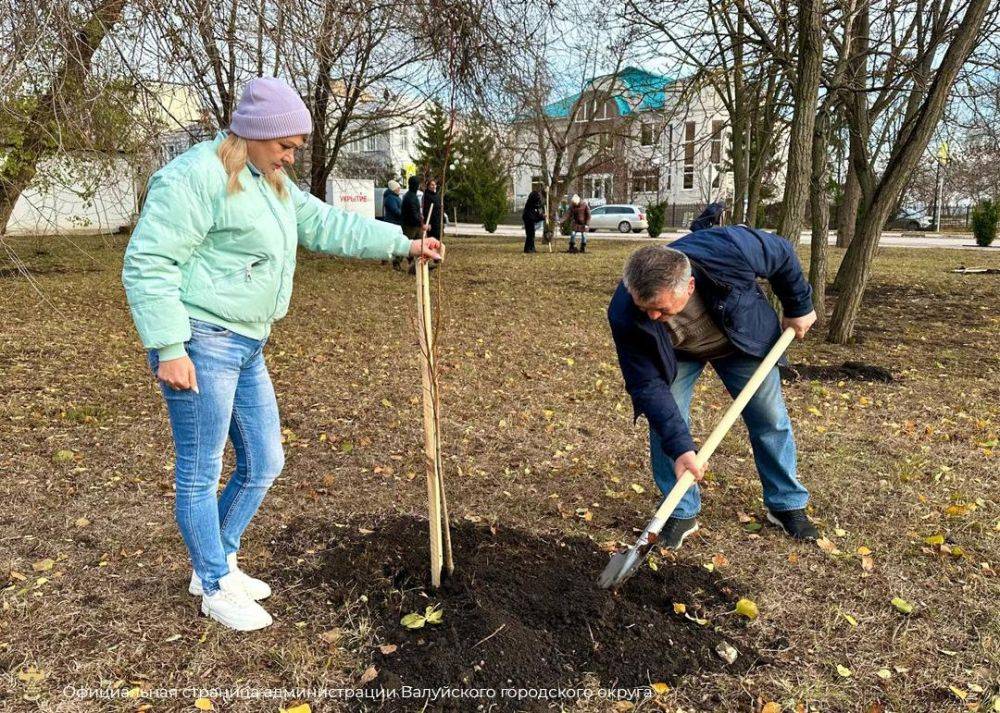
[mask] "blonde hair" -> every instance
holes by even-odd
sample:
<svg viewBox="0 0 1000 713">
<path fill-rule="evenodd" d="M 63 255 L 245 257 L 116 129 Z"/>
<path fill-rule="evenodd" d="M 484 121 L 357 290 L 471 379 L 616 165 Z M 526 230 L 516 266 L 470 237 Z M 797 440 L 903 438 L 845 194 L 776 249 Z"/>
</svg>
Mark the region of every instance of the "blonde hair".
<svg viewBox="0 0 1000 713">
<path fill-rule="evenodd" d="M 227 193 L 234 194 L 243 190 L 243 186 L 239 179 L 239 175 L 247 165 L 248 151 L 247 140 L 237 136 L 232 133 L 228 133 L 220 144 L 217 152 L 220 159 L 228 176 Z M 287 198 L 288 193 L 284 180 L 284 172 L 279 169 L 265 174 L 265 178 L 279 198 L 283 200 Z"/>
</svg>

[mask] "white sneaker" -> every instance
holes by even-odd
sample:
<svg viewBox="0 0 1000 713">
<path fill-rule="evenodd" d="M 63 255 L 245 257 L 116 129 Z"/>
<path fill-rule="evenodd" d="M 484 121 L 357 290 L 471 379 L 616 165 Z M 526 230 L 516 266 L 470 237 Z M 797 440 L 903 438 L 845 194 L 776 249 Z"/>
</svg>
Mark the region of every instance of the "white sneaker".
<svg viewBox="0 0 1000 713">
<path fill-rule="evenodd" d="M 230 574 L 235 574 L 235 581 L 241 583 L 250 598 L 256 601 L 265 599 L 271 595 L 272 591 L 266 582 L 252 577 L 240 570 L 237 564 L 237 557 L 234 552 L 227 557 Z M 193 572 L 189 586 L 189 594 L 196 596 L 203 596 L 202 582 L 197 574 Z"/>
<path fill-rule="evenodd" d="M 201 606 L 202 613 L 229 628 L 240 631 L 252 631 L 264 628 L 274 623 L 272 618 L 264 608 L 248 596 L 241 582 L 231 572 L 219 580 L 219 589 L 213 594 L 203 594 Z"/>
</svg>

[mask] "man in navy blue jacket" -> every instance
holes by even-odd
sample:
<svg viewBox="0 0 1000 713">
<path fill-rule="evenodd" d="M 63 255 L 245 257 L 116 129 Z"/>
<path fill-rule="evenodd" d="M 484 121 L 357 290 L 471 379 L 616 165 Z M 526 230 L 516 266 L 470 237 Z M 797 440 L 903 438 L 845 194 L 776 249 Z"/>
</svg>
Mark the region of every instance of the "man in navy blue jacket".
<svg viewBox="0 0 1000 713">
<path fill-rule="evenodd" d="M 631 255 L 607 312 L 626 388 L 632 398 L 635 418 L 645 414 L 650 426 L 651 463 L 655 482 L 666 495 L 686 469 L 700 482 L 702 473 L 695 463 L 696 447 L 689 431 L 689 412 L 694 386 L 706 363 L 710 362 L 731 395 L 736 397 L 785 327 L 792 327 L 801 340 L 815 321 L 810 289 L 791 244 L 777 235 L 740 225 L 703 229 L 667 245 L 645 246 Z M 808 492 L 797 479 L 795 441 L 782 396 L 778 368 L 774 368 L 743 412 L 762 485 L 768 520 L 796 539 L 816 539 L 817 531 L 805 513 Z M 661 544 L 677 550 L 686 536 L 698 530 L 697 517 L 701 505 L 697 483 L 686 493 L 660 535 Z M 756 279 L 766 278 L 783 306 L 781 324 Z"/>
</svg>

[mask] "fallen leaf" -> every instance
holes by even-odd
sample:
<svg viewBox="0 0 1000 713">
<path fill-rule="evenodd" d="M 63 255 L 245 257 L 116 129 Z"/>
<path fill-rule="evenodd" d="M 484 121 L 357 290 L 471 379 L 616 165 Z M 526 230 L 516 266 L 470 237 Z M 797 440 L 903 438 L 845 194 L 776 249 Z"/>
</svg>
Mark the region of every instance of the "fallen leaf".
<svg viewBox="0 0 1000 713">
<path fill-rule="evenodd" d="M 891 678 L 892 674 L 890 670 L 884 668 L 877 671 L 876 675 L 884 680 L 888 680 Z"/>
<path fill-rule="evenodd" d="M 168 637 L 164 640 L 167 643 L 176 641 L 182 638 L 180 634 L 175 634 Z"/>
<path fill-rule="evenodd" d="M 845 612 L 841 612 L 841 614 L 846 621 L 853 627 L 857 627 L 858 623 L 856 619 L 851 615 Z"/>
<path fill-rule="evenodd" d="M 874 559 L 869 556 L 861 556 L 861 565 L 863 570 L 869 572 L 873 570 L 874 566 Z"/>
<path fill-rule="evenodd" d="M 207 698 L 199 698 L 195 700 L 194 705 L 198 710 L 207 711 L 211 711 L 215 710 L 214 706 L 211 700 Z"/>
<path fill-rule="evenodd" d="M 74 523 L 76 527 L 81 528 L 89 526 L 91 523 L 91 521 L 84 517 L 79 517 Z"/>
<path fill-rule="evenodd" d="M 65 449 L 56 451 L 52 458 L 56 462 L 66 462 L 74 460 L 74 451 Z"/>
<path fill-rule="evenodd" d="M 913 605 L 899 597 L 895 597 L 891 600 L 891 604 L 899 611 L 904 614 L 910 614 L 913 610 Z"/>
<path fill-rule="evenodd" d="M 924 543 L 931 546 L 938 546 L 944 544 L 945 540 L 944 536 L 940 534 L 929 536 L 924 538 Z"/>
<path fill-rule="evenodd" d="M 378 672 L 375 666 L 371 664 L 364 672 L 361 677 L 360 682 L 363 686 L 376 678 L 378 674 Z"/>
<path fill-rule="evenodd" d="M 331 645 L 336 644 L 342 637 L 342 629 L 338 628 L 334 628 L 319 635 L 319 638 L 324 642 Z"/>
<path fill-rule="evenodd" d="M 707 571 L 712 572 L 714 571 L 715 567 L 716 566 L 712 563 L 704 563 L 703 566 Z"/>
<path fill-rule="evenodd" d="M 645 488 L 637 483 L 634 483 L 629 486 L 634 492 L 638 494 L 642 494 L 645 492 Z"/>
<path fill-rule="evenodd" d="M 280 708 L 280 713 L 311 713 L 311 708 L 309 704 L 305 703 L 303 704 L 299 704 L 287 709 L 283 708 Z"/>
<path fill-rule="evenodd" d="M 761 709 L 760 713 L 782 713 L 782 708 L 780 704 L 772 701 L 765 704 Z"/>
<path fill-rule="evenodd" d="M 870 555 L 872 551 L 868 547 L 864 546 L 857 547 L 856 553 L 861 556 L 865 556 Z"/>
<path fill-rule="evenodd" d="M 443 611 L 438 605 L 433 605 L 426 608 L 424 617 L 427 623 L 432 624 L 440 624 L 443 618 Z"/>
<path fill-rule="evenodd" d="M 660 682 L 656 682 L 651 684 L 651 689 L 658 695 L 662 695 L 666 693 L 670 690 L 669 686 L 667 684 Z"/>
<path fill-rule="evenodd" d="M 847 532 L 841 528 L 838 527 L 834 529 L 834 534 L 839 537 L 843 537 L 847 535 Z"/>
<path fill-rule="evenodd" d="M 838 673 L 841 677 L 847 678 L 852 676 L 852 672 L 850 668 L 847 667 L 840 664 L 836 664 L 836 669 Z"/>
<path fill-rule="evenodd" d="M 49 571 L 54 567 L 55 561 L 50 558 L 45 558 L 47 559 L 40 560 L 32 564 L 32 569 L 37 572 Z"/>
<path fill-rule="evenodd" d="M 830 554 L 836 554 L 840 551 L 832 541 L 825 537 L 821 537 L 816 540 L 817 546 L 822 550 Z"/>
<path fill-rule="evenodd" d="M 968 693 L 954 686 L 949 686 L 949 690 L 957 697 L 964 702 L 968 697 Z"/>
<path fill-rule="evenodd" d="M 755 620 L 759 615 L 759 611 L 755 602 L 746 598 L 740 598 L 735 607 L 735 612 L 751 620 Z"/>
<path fill-rule="evenodd" d="M 400 623 L 407 628 L 414 629 L 422 628 L 425 624 L 425 617 L 417 613 L 411 613 L 402 617 Z"/>
<path fill-rule="evenodd" d="M 715 651 L 719 657 L 723 659 L 728 664 L 734 663 L 738 656 L 738 651 L 731 645 L 727 642 L 724 641 L 716 646 Z"/>
<path fill-rule="evenodd" d="M 390 655 L 396 651 L 398 647 L 394 644 L 384 644 L 379 646 L 380 652 L 384 655 Z"/>
<path fill-rule="evenodd" d="M 686 605 L 682 603 L 673 603 L 673 611 L 677 614 L 684 614 L 686 611 Z"/>
<path fill-rule="evenodd" d="M 728 559 L 724 555 L 720 554 L 715 554 L 712 558 L 712 562 L 717 568 L 726 567 L 729 563 Z"/>
</svg>

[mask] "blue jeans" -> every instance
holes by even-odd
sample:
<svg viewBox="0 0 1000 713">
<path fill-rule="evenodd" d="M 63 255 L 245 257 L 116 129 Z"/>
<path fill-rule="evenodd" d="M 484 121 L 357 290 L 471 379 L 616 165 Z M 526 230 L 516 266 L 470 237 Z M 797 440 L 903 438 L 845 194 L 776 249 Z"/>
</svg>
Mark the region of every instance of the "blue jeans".
<svg viewBox="0 0 1000 713">
<path fill-rule="evenodd" d="M 778 512 L 805 508 L 809 493 L 797 479 L 796 448 L 790 420 L 782 398 L 779 371 L 775 366 L 741 414 L 748 429 L 755 462 L 762 485 L 765 505 L 772 511 Z M 712 365 L 730 394 L 735 398 L 747 382 L 761 361 L 743 354 L 736 354 L 711 361 Z M 678 374 L 671 386 L 673 396 L 686 423 L 690 421 L 690 407 L 694 386 L 704 367 L 704 362 L 678 361 Z M 676 483 L 673 460 L 666 455 L 657 434 L 650 428 L 651 463 L 655 482 L 665 496 Z M 673 515 L 680 518 L 694 518 L 701 509 L 700 489 L 694 484 L 682 498 Z"/>
<path fill-rule="evenodd" d="M 261 353 L 266 341 L 247 338 L 210 323 L 191 319 L 192 339 L 184 345 L 194 365 L 199 393 L 189 390 L 175 390 L 159 382 L 168 408 L 176 455 L 175 476 L 176 487 L 175 518 L 205 592 L 211 594 L 218 590 L 218 580 L 228 573 L 227 556 L 238 551 L 242 534 L 257 511 L 269 487 L 282 470 L 284 459 L 275 393 Z M 237 464 L 221 495 L 217 496 L 226 439 L 232 440 Z M 155 375 L 159 360 L 156 350 L 149 350 L 149 363 Z"/>
</svg>

